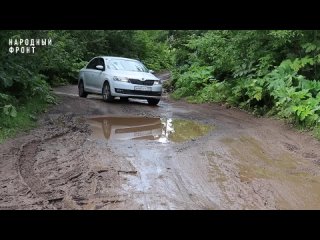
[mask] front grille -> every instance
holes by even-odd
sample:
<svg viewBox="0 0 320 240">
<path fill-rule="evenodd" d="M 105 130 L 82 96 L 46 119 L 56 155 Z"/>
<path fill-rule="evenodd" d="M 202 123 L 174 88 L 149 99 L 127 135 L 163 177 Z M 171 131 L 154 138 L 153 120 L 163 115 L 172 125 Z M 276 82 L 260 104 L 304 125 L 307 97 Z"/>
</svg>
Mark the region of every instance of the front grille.
<svg viewBox="0 0 320 240">
<path fill-rule="evenodd" d="M 154 80 L 147 80 L 143 81 L 136 79 L 129 79 L 129 82 L 133 84 L 141 85 L 152 86 L 154 84 Z"/>
<path fill-rule="evenodd" d="M 118 93 L 126 94 L 131 95 L 138 95 L 155 96 L 161 96 L 162 92 L 148 91 L 131 90 L 121 89 L 116 88 L 115 91 Z"/>
</svg>

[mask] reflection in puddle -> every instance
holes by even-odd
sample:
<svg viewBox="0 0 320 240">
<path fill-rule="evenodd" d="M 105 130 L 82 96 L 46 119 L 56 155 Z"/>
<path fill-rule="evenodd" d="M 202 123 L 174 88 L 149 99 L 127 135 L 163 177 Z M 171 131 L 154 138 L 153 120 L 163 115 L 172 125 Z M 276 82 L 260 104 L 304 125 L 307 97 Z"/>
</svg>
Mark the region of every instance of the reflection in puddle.
<svg viewBox="0 0 320 240">
<path fill-rule="evenodd" d="M 92 130 L 92 137 L 96 139 L 125 140 L 154 140 L 162 143 L 173 142 L 181 142 L 197 138 L 206 134 L 214 127 L 211 126 L 188 120 L 165 118 L 128 117 L 95 117 L 89 119 L 88 122 Z"/>
</svg>

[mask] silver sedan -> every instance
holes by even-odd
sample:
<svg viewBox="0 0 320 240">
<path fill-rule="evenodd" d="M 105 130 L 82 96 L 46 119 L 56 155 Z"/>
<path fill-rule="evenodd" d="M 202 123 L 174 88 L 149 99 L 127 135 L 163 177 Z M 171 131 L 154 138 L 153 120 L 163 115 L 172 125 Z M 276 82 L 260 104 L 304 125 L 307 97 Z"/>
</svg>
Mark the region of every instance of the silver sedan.
<svg viewBox="0 0 320 240">
<path fill-rule="evenodd" d="M 123 100 L 128 100 L 128 98 L 139 98 L 146 99 L 150 105 L 157 105 L 161 99 L 162 91 L 162 85 L 161 80 L 154 76 L 152 70 L 148 70 L 140 61 L 127 58 L 104 56 L 100 56 L 92 59 L 87 65 L 87 66 L 80 70 L 78 83 L 79 95 L 81 97 L 87 97 L 88 94 L 98 94 L 102 95 L 104 100 L 108 102 L 113 101 L 114 97 L 119 97 Z"/>
</svg>

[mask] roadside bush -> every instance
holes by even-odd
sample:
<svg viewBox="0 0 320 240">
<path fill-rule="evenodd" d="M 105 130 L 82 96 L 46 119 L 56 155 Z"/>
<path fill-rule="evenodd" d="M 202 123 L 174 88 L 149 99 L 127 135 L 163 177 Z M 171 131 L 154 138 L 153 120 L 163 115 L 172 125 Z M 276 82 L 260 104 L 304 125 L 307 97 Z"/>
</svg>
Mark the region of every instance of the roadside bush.
<svg viewBox="0 0 320 240">
<path fill-rule="evenodd" d="M 173 97 L 178 98 L 184 97 L 192 95 L 196 95 L 198 91 L 203 89 L 206 85 L 212 81 L 212 67 L 206 66 L 193 65 L 188 69 L 190 70 L 185 72 L 182 74 L 174 75 L 173 74 L 174 78 L 178 77 L 176 81 L 175 82 L 175 87 L 178 89 L 174 92 Z"/>
<path fill-rule="evenodd" d="M 230 104 L 253 112 L 259 115 L 276 115 L 304 128 L 315 129 L 315 133 L 319 133 L 320 113 L 320 71 L 318 71 L 320 60 L 320 42 L 316 40 L 316 31 L 287 31 L 209 31 L 202 36 L 196 36 L 192 38 L 185 44 L 184 55 L 188 56 L 184 64 L 180 63 L 173 82 L 175 90 L 172 96 L 178 99 L 183 98 L 193 102 L 226 102 Z"/>
</svg>

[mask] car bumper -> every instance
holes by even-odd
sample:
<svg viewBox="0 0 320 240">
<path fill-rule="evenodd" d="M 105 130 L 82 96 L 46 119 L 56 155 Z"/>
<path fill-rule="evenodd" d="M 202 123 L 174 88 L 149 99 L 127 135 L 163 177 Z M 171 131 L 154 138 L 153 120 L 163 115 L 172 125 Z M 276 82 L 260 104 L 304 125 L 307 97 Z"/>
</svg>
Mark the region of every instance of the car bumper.
<svg viewBox="0 0 320 240">
<path fill-rule="evenodd" d="M 162 85 L 157 85 L 147 86 L 134 84 L 118 82 L 113 82 L 111 89 L 112 96 L 123 97 L 146 98 L 155 98 L 160 99 L 162 94 Z M 144 88 L 146 89 L 141 89 Z"/>
</svg>

